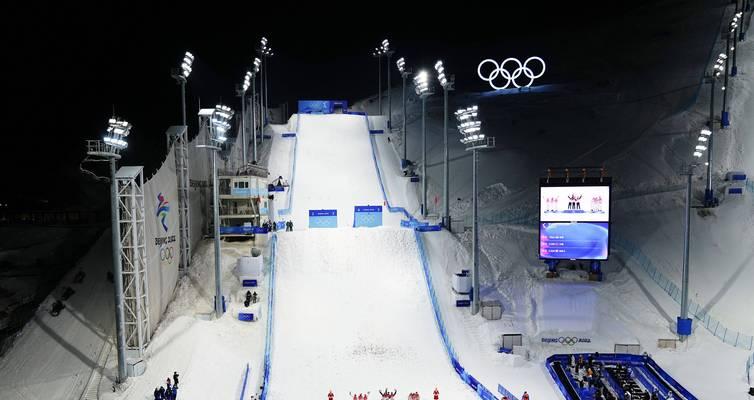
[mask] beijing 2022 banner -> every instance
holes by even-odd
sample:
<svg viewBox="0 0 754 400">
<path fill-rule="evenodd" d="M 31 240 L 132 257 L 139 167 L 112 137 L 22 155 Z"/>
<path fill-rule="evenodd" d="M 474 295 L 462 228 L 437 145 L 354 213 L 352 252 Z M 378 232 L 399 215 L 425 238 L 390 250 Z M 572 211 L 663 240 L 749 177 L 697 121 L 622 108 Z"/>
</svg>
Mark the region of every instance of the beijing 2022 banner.
<svg viewBox="0 0 754 400">
<path fill-rule="evenodd" d="M 607 260 L 609 251 L 610 207 L 610 185 L 581 186 L 575 185 L 563 185 L 561 186 L 544 186 L 540 187 L 539 255 L 541 259 L 600 260 Z"/>
</svg>

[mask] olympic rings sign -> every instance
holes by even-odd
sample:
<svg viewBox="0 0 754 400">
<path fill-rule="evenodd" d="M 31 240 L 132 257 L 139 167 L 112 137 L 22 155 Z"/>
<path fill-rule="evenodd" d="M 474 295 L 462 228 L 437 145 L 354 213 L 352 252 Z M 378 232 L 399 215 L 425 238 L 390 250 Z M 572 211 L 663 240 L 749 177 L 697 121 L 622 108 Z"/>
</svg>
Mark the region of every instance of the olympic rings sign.
<svg viewBox="0 0 754 400">
<path fill-rule="evenodd" d="M 160 259 L 161 261 L 165 261 L 169 264 L 172 264 L 174 256 L 173 255 L 173 248 L 171 247 L 164 247 L 159 250 L 160 255 Z"/>
<path fill-rule="evenodd" d="M 492 88 L 498 90 L 507 88 L 511 85 L 518 88 L 531 86 L 535 79 L 540 78 L 545 73 L 546 67 L 544 60 L 539 57 L 534 56 L 529 58 L 522 63 L 517 58 L 507 58 L 499 64 L 494 59 L 486 59 L 480 62 L 477 69 L 478 75 L 481 79 L 488 82 Z M 494 69 L 487 74 L 483 76 L 482 67 L 489 62 L 493 65 Z M 536 63 L 541 65 L 541 69 L 537 74 L 530 68 L 530 64 Z M 497 86 L 494 81 L 499 77 L 507 82 L 502 86 Z M 524 80 L 528 77 L 528 82 L 518 82 L 522 75 Z M 505 67 L 511 65 L 514 67 L 511 72 Z"/>
<path fill-rule="evenodd" d="M 578 343 L 579 339 L 576 337 L 558 337 L 558 342 L 563 345 L 568 345 L 572 346 Z"/>
</svg>

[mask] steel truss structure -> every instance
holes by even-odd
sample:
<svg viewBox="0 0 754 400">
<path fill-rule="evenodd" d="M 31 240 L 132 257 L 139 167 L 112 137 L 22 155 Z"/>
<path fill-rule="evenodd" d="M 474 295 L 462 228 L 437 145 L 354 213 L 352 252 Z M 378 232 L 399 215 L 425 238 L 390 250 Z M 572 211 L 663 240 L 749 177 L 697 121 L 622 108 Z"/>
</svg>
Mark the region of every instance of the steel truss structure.
<svg viewBox="0 0 754 400">
<path fill-rule="evenodd" d="M 143 166 L 127 166 L 119 169 L 115 177 L 117 186 L 117 201 L 118 207 L 117 218 L 120 234 L 120 254 L 122 265 L 122 280 L 123 284 L 122 295 L 124 306 L 125 344 L 127 350 L 131 352 L 138 352 L 139 357 L 143 356 L 145 348 L 150 340 L 150 330 L 148 287 L 146 264 L 147 258 L 145 242 L 145 216 L 143 182 Z"/>
</svg>

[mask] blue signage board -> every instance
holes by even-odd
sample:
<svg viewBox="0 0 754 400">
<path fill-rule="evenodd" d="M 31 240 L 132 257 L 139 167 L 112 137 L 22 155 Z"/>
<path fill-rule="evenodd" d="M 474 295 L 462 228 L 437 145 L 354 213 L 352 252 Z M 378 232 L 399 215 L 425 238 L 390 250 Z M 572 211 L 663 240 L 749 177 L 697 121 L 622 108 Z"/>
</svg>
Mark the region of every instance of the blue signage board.
<svg viewBox="0 0 754 400">
<path fill-rule="evenodd" d="M 309 228 L 337 228 L 337 210 L 333 209 L 324 209 L 320 210 L 309 210 Z"/>
<path fill-rule="evenodd" d="M 354 227 L 373 227 L 382 226 L 382 206 L 355 206 L 354 211 Z"/>
</svg>

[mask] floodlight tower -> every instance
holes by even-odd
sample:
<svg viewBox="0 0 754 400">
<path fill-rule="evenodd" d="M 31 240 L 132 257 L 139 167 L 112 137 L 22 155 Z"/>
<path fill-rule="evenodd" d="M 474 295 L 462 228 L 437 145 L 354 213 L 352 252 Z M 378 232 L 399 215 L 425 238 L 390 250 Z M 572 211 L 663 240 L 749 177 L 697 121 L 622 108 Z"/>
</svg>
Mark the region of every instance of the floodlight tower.
<svg viewBox="0 0 754 400">
<path fill-rule="evenodd" d="M 245 94 L 251 84 L 252 75 L 252 71 L 247 71 L 244 77 L 243 83 L 238 93 L 241 99 L 241 130 L 242 152 L 242 159 L 243 167 L 246 168 L 247 164 L 247 151 L 248 143 L 246 139 L 246 111 L 245 107 L 246 99 Z"/>
<path fill-rule="evenodd" d="M 443 136 L 443 203 L 442 224 L 450 231 L 451 225 L 449 210 L 449 163 L 448 136 L 447 132 L 448 128 L 448 95 L 449 91 L 454 90 L 454 76 L 450 76 L 450 81 L 446 75 L 442 60 L 438 60 L 435 65 L 435 69 L 438 75 L 438 79 L 443 89 L 444 99 L 444 113 Z"/>
<path fill-rule="evenodd" d="M 179 221 L 180 245 L 179 268 L 184 274 L 187 273 L 191 258 L 189 191 L 190 184 L 189 179 L 188 140 L 186 116 L 186 86 L 187 80 L 192 71 L 192 66 L 194 59 L 193 53 L 186 51 L 179 70 L 174 68 L 172 76 L 181 87 L 182 111 L 182 125 L 184 128 L 181 133 L 174 138 L 175 142 L 175 148 L 179 211 Z M 169 150 L 171 138 L 168 138 L 168 148 Z"/>
<path fill-rule="evenodd" d="M 378 63 L 378 96 L 377 94 L 378 102 L 378 115 L 382 115 L 382 100 L 381 77 L 381 64 L 382 66 L 381 59 L 383 55 L 385 55 L 383 47 L 376 47 L 371 55 L 377 59 Z"/>
<path fill-rule="evenodd" d="M 726 45 L 724 61 L 724 82 L 722 88 L 723 93 L 721 117 L 721 128 L 727 128 L 730 124 L 729 112 L 727 110 L 727 97 L 729 78 L 732 75 L 730 67 L 730 59 L 731 57 L 730 52 L 734 49 L 734 45 L 731 44 L 734 33 L 737 25 L 735 17 L 734 20 L 730 22 L 726 38 Z"/>
<path fill-rule="evenodd" d="M 692 333 L 692 320 L 688 314 L 689 259 L 690 247 L 690 234 L 691 212 L 692 190 L 692 180 L 697 163 L 691 163 L 682 170 L 681 174 L 687 176 L 687 188 L 685 202 L 684 229 L 684 240 L 682 266 L 682 281 L 681 304 L 680 315 L 677 319 L 677 329 L 676 331 L 682 342 Z M 694 153 L 694 157 L 700 157 L 704 147 L 703 145 L 696 145 L 696 149 Z M 699 138 L 700 142 L 706 137 L 703 133 Z"/>
<path fill-rule="evenodd" d="M 715 88 L 716 84 L 723 72 L 727 58 L 725 54 L 721 53 L 714 64 L 712 74 L 707 78 L 711 85 L 710 111 L 708 128 L 702 131 L 703 136 L 707 137 L 706 145 L 707 149 L 706 176 L 706 184 L 704 200 L 704 207 L 714 207 L 716 202 L 712 185 L 712 175 L 713 151 L 715 123 L 714 110 Z"/>
<path fill-rule="evenodd" d="M 388 129 L 392 129 L 391 122 L 392 118 L 391 83 L 391 58 L 395 51 L 390 48 L 390 44 L 388 39 L 384 39 L 381 44 L 382 51 L 386 55 L 387 59 L 387 77 L 388 99 L 388 114 L 387 125 Z"/>
<path fill-rule="evenodd" d="M 427 166 L 426 129 L 426 98 L 433 94 L 430 83 L 430 74 L 425 70 L 423 70 L 413 77 L 415 89 L 415 93 L 422 99 L 422 178 L 422 202 L 421 213 L 423 217 L 427 217 L 427 190 L 428 186 L 427 171 L 426 164 Z"/>
<path fill-rule="evenodd" d="M 403 142 L 403 156 L 401 162 L 401 166 L 402 168 L 406 167 L 408 162 L 407 155 L 407 123 L 406 100 L 406 82 L 407 78 L 411 76 L 412 72 L 410 69 L 406 69 L 405 62 L 405 58 L 402 57 L 397 60 L 396 64 L 402 78 L 402 106 L 403 120 L 402 124 Z"/>
<path fill-rule="evenodd" d="M 219 204 L 219 195 L 217 165 L 217 152 L 221 150 L 221 146 L 227 141 L 226 133 L 231 129 L 231 120 L 234 113 L 232 109 L 224 105 L 219 104 L 213 109 L 204 109 L 199 111 L 199 116 L 206 119 L 210 133 L 210 138 L 209 143 L 202 145 L 197 145 L 198 148 L 206 148 L 212 152 L 212 156 L 211 165 L 213 177 L 213 210 L 214 232 L 215 268 L 215 315 L 217 319 L 223 314 L 223 301 L 221 287 L 221 262 Z"/>
<path fill-rule="evenodd" d="M 118 382 L 122 383 L 127 379 L 126 366 L 126 343 L 123 285 L 123 270 L 121 260 L 121 237 L 119 217 L 119 211 L 118 186 L 116 178 L 116 161 L 121 158 L 120 152 L 129 146 L 126 140 L 133 126 L 126 121 L 113 117 L 108 120 L 108 127 L 103 140 L 87 140 L 87 155 L 103 161 L 108 161 L 110 170 L 111 206 L 111 238 L 116 320 L 116 340 L 118 364 Z"/>
<path fill-rule="evenodd" d="M 738 46 L 736 44 L 739 40 L 739 33 L 741 29 L 741 25 L 743 24 L 742 16 L 743 16 L 742 12 L 738 11 L 734 16 L 731 23 L 731 29 L 730 33 L 731 37 L 731 49 L 733 53 L 732 59 L 731 76 L 737 76 L 737 50 Z M 738 1 L 736 1 L 736 7 L 738 7 Z"/>
<path fill-rule="evenodd" d="M 264 126 L 267 119 L 267 110 L 269 109 L 268 98 L 268 80 L 267 82 L 268 71 L 267 58 L 274 56 L 272 48 L 268 46 L 268 40 L 266 37 L 262 37 L 260 41 L 260 48 L 256 51 L 260 54 L 261 60 L 260 93 L 260 103 L 262 104 L 261 108 L 263 112 L 260 123 L 261 127 L 261 138 L 260 143 L 263 143 L 264 139 Z"/>
<path fill-rule="evenodd" d="M 256 94 L 255 85 L 256 77 L 260 70 L 261 61 L 259 58 L 255 58 L 253 64 L 250 77 L 252 91 L 251 112 L 251 117 L 253 145 L 253 156 L 252 161 L 255 165 L 258 161 L 257 154 L 257 147 L 256 108 Z M 260 114 L 260 120 L 261 118 L 261 112 Z"/>
<path fill-rule="evenodd" d="M 479 283 L 479 257 L 480 253 L 478 235 L 478 205 L 477 198 L 478 194 L 477 181 L 478 159 L 478 150 L 490 149 L 495 147 L 495 138 L 487 137 L 481 132 L 481 122 L 478 117 L 478 106 L 474 105 L 466 108 L 459 109 L 455 114 L 458 124 L 458 129 L 462 136 L 461 141 L 466 147 L 466 151 L 472 151 L 472 190 L 473 194 L 472 209 L 472 300 L 471 314 L 477 314 L 480 308 Z"/>
</svg>

